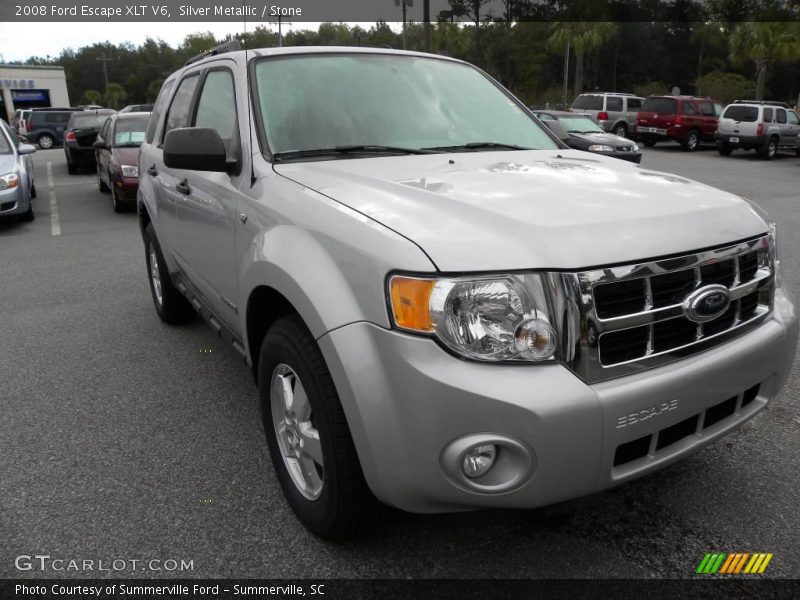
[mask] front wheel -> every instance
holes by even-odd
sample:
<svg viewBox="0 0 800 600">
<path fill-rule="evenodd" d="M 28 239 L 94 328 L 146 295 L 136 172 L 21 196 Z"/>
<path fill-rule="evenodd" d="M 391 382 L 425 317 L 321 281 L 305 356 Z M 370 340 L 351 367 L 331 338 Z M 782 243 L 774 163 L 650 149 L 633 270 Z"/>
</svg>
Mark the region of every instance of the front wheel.
<svg viewBox="0 0 800 600">
<path fill-rule="evenodd" d="M 168 269 L 153 228 L 152 224 L 148 224 L 144 236 L 148 278 L 156 312 L 163 321 L 169 324 L 179 324 L 190 320 L 197 314 L 189 301 L 175 288 L 170 279 Z"/>
<path fill-rule="evenodd" d="M 717 144 L 717 148 L 718 152 L 721 156 L 730 156 L 733 150 L 733 148 L 727 143 L 722 142 Z"/>
<path fill-rule="evenodd" d="M 327 366 L 316 342 L 298 316 L 279 319 L 268 331 L 260 350 L 258 371 L 263 423 L 269 449 L 278 480 L 292 510 L 305 527 L 321 538 L 339 541 L 355 537 L 368 531 L 378 518 L 381 506 L 370 490 L 364 478 L 343 409 Z"/>
<path fill-rule="evenodd" d="M 643 144 L 647 147 L 653 147 L 656 145 L 656 141 L 654 138 L 648 137 L 644 137 L 642 140 Z"/>
<path fill-rule="evenodd" d="M 127 212 L 128 208 L 119 199 L 117 193 L 116 187 L 112 187 L 111 190 L 112 203 L 113 209 L 115 213 L 120 213 Z"/>
</svg>

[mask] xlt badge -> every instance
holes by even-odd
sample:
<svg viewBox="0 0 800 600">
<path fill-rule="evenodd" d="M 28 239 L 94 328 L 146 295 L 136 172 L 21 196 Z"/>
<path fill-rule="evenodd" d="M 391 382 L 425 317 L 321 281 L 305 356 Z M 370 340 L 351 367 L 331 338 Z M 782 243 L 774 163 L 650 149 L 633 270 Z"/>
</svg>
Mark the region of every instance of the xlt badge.
<svg viewBox="0 0 800 600">
<path fill-rule="evenodd" d="M 678 408 L 678 399 L 674 399 L 667 402 L 663 402 L 641 410 L 637 412 L 627 414 L 617 417 L 616 422 L 616 428 L 619 429 L 647 420 Z"/>
</svg>

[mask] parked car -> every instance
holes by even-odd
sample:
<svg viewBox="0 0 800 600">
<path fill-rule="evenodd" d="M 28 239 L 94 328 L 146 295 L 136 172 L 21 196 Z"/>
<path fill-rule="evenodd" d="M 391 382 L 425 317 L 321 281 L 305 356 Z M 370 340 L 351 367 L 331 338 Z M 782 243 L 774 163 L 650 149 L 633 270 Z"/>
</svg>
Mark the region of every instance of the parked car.
<svg viewBox="0 0 800 600">
<path fill-rule="evenodd" d="M 36 151 L 35 147 L 29 144 L 23 144 L 18 141 L 17 133 L 4 121 L 0 120 L 0 217 L 16 216 L 19 220 L 30 221 L 34 219 L 34 213 L 31 200 L 36 197 L 36 189 L 31 155 Z"/>
<path fill-rule="evenodd" d="M 18 134 L 23 135 L 27 135 L 27 128 L 26 124 L 31 112 L 31 109 L 17 109 L 11 122 L 12 127 Z"/>
<path fill-rule="evenodd" d="M 713 142 L 719 116 L 723 106 L 709 97 L 677 96 L 649 96 L 644 102 L 643 106 L 636 119 L 636 130 L 645 146 L 652 147 L 659 141 L 672 140 L 679 142 L 685 151 L 694 151 L 702 142 Z"/>
<path fill-rule="evenodd" d="M 559 136 L 569 147 L 629 161 L 637 163 L 641 163 L 641 152 L 637 144 L 630 140 L 604 131 L 601 127 L 588 116 L 571 112 L 553 111 L 534 111 L 537 117 L 542 120 L 544 124 L 552 129 L 552 123 L 559 123 L 566 137 Z"/>
<path fill-rule="evenodd" d="M 68 123 L 64 132 L 64 151 L 69 174 L 76 174 L 81 167 L 85 168 L 90 167 L 94 170 L 95 164 L 95 151 L 92 145 L 96 139 L 101 126 L 115 111 L 111 109 L 95 109 L 71 113 Z"/>
<path fill-rule="evenodd" d="M 135 207 L 138 184 L 138 171 L 140 147 L 145 137 L 150 118 L 150 113 L 128 113 L 116 113 L 106 120 L 93 146 L 95 155 L 98 189 L 103 192 L 111 192 L 112 205 L 115 212 L 123 212 Z"/>
<path fill-rule="evenodd" d="M 781 102 L 738 100 L 726 107 L 720 119 L 715 136 L 718 152 L 724 156 L 730 155 L 734 149 L 755 150 L 763 159 L 771 160 L 781 148 L 796 151 L 800 132 L 800 120 L 797 113 L 789 108 L 787 104 Z"/>
<path fill-rule="evenodd" d="M 38 144 L 41 149 L 49 149 L 63 144 L 63 134 L 70 117 L 75 111 L 79 111 L 82 109 L 72 108 L 48 108 L 44 109 L 33 109 L 27 124 L 27 133 L 26 137 L 32 142 Z"/>
<path fill-rule="evenodd" d="M 572 112 L 576 112 L 589 115 L 606 131 L 621 137 L 626 137 L 634 131 L 637 115 L 642 106 L 643 98 L 630 94 L 602 92 L 588 93 L 579 95 L 574 101 L 571 108 Z"/>
<path fill-rule="evenodd" d="M 153 109 L 153 104 L 135 104 L 133 105 L 129 105 L 125 107 L 119 111 L 120 113 L 135 112 L 151 112 Z"/>
<path fill-rule="evenodd" d="M 154 310 L 165 323 L 179 324 L 200 313 L 252 368 L 274 472 L 292 509 L 309 530 L 328 539 L 343 539 L 369 530 L 382 502 L 405 510 L 428 513 L 494 507 L 535 507 L 598 492 L 669 465 L 730 433 L 768 405 L 786 380 L 794 360 L 799 321 L 776 254 L 775 227 L 761 208 L 732 193 L 622 161 L 567 148 L 514 97 L 480 70 L 452 58 L 385 49 L 342 47 L 294 47 L 236 51 L 217 48 L 166 77 L 141 148 L 138 213 Z"/>
</svg>

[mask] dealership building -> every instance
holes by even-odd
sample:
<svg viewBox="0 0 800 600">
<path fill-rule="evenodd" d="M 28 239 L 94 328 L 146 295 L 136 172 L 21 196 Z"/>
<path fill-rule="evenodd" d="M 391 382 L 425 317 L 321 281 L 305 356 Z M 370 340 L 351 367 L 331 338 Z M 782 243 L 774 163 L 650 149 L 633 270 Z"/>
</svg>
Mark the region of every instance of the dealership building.
<svg viewBox="0 0 800 600">
<path fill-rule="evenodd" d="M 9 120 L 17 109 L 56 106 L 64 107 L 70 106 L 65 75 L 63 67 L 0 64 L 0 115 Z"/>
</svg>

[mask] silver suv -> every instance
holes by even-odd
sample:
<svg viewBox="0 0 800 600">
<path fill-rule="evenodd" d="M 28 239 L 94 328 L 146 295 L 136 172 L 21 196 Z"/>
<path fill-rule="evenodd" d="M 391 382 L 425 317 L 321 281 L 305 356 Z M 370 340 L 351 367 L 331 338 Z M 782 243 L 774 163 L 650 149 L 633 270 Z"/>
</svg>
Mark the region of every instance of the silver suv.
<svg viewBox="0 0 800 600">
<path fill-rule="evenodd" d="M 737 148 L 745 150 L 754 149 L 763 158 L 769 160 L 775 157 L 779 149 L 797 150 L 800 128 L 800 117 L 783 102 L 757 101 L 737 101 L 725 108 L 719 120 L 715 138 L 718 151 L 721 155 L 728 156 Z"/>
<path fill-rule="evenodd" d="M 595 93 L 580 94 L 574 101 L 571 108 L 572 112 L 577 112 L 591 116 L 606 131 L 622 137 L 626 137 L 635 130 L 637 112 L 641 110 L 644 99 L 632 94 L 599 92 Z"/>
<path fill-rule="evenodd" d="M 297 47 L 221 52 L 194 61 L 167 78 L 158 98 L 140 155 L 138 207 L 150 285 L 157 314 L 168 324 L 182 323 L 199 312 L 248 364 L 258 385 L 266 440 L 281 487 L 297 517 L 315 534 L 332 539 L 348 538 L 369 528 L 382 503 L 418 513 L 494 507 L 534 507 L 592 493 L 659 469 L 724 436 L 763 409 L 778 393 L 792 365 L 798 330 L 795 309 L 780 278 L 774 228 L 760 208 L 730 193 L 618 160 L 567 148 L 518 101 L 481 71 L 461 61 L 425 54 L 376 49 Z"/>
</svg>

